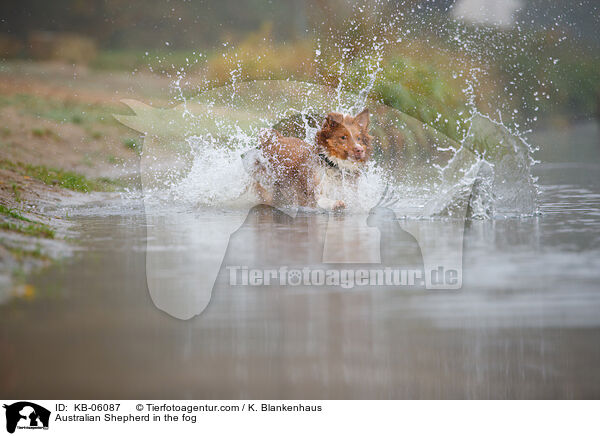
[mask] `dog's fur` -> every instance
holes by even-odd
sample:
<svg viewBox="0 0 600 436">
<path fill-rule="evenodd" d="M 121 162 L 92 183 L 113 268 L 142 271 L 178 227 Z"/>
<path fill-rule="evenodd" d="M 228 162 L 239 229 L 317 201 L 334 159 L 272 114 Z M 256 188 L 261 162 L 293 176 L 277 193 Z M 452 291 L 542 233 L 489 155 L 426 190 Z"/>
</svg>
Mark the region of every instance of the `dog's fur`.
<svg viewBox="0 0 600 436">
<path fill-rule="evenodd" d="M 255 179 L 254 188 L 264 203 L 272 205 L 287 203 L 292 203 L 302 206 L 313 207 L 317 206 L 329 210 L 343 209 L 346 205 L 341 199 L 330 198 L 331 193 L 344 181 L 354 186 L 365 163 L 370 158 L 372 137 L 368 134 L 370 118 L 369 111 L 366 109 L 354 117 L 333 112 L 328 114 L 316 136 L 314 145 L 293 137 L 285 137 L 275 129 L 268 129 L 261 132 L 259 148 L 260 154 L 251 167 L 244 163 Z"/>
</svg>

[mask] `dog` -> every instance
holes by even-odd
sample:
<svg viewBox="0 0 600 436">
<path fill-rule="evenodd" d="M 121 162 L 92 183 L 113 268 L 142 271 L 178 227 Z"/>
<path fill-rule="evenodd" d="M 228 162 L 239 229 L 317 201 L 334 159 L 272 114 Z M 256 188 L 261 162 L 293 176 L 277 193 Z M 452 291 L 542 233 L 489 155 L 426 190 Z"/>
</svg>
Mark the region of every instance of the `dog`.
<svg viewBox="0 0 600 436">
<path fill-rule="evenodd" d="M 370 114 L 367 108 L 354 117 L 336 112 L 328 113 L 321 127 L 317 132 L 314 145 L 297 138 L 284 136 L 276 129 L 264 129 L 259 136 L 259 146 L 254 152 L 243 155 L 244 166 L 254 180 L 253 187 L 262 202 L 272 206 L 291 204 L 306 207 L 317 207 L 331 211 L 345 209 L 346 203 L 338 197 L 343 184 L 356 189 L 357 180 L 372 152 L 371 144 L 373 137 L 369 134 Z"/>
</svg>

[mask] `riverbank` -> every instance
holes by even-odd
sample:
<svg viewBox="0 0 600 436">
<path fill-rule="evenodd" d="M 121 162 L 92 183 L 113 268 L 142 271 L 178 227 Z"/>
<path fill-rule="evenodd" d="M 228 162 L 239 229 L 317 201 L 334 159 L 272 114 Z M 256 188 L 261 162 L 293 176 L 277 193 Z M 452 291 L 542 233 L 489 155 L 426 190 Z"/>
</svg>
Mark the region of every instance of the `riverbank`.
<svg viewBox="0 0 600 436">
<path fill-rule="evenodd" d="M 69 230 L 70 224 L 68 218 L 55 212 L 64 204 L 80 204 L 98 199 L 100 195 L 117 192 L 135 184 L 137 180 L 138 151 L 141 144 L 139 134 L 117 122 L 113 117 L 114 113 L 127 114 L 129 110 L 119 102 L 121 98 L 149 95 L 142 88 L 161 91 L 169 82 L 153 76 L 131 78 L 127 73 L 106 73 L 98 74 L 84 68 L 54 63 L 2 62 L 0 69 L 0 291 L 28 297 L 27 275 L 71 255 L 76 246 L 77 235 Z"/>
</svg>

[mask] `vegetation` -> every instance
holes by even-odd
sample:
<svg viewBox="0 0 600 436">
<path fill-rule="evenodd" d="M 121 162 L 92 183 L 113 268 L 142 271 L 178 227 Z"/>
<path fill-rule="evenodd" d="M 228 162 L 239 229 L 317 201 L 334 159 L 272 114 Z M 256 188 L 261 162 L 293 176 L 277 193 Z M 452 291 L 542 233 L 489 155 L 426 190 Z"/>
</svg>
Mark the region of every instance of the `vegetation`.
<svg viewBox="0 0 600 436">
<path fill-rule="evenodd" d="M 126 148 L 133 150 L 139 153 L 141 151 L 141 147 L 138 144 L 139 140 L 132 138 L 127 138 L 123 140 L 123 144 L 124 144 Z"/>
<path fill-rule="evenodd" d="M 0 229 L 5 230 L 16 232 L 29 236 L 46 238 L 53 239 L 55 236 L 55 231 L 48 226 L 42 223 L 34 223 L 27 225 L 22 225 L 8 221 L 0 222 Z"/>
<path fill-rule="evenodd" d="M 48 225 L 28 219 L 16 211 L 8 208 L 4 205 L 0 205 L 0 216 L 5 218 L 0 224 L 0 229 L 21 233 L 30 236 L 48 238 L 54 238 L 55 232 Z M 7 217 L 19 222 L 17 222 L 6 220 Z"/>
<path fill-rule="evenodd" d="M 15 163 L 5 160 L 0 160 L 0 168 L 5 168 L 13 170 L 25 176 L 36 179 L 48 185 L 58 186 L 75 191 L 82 192 L 101 191 L 110 192 L 123 185 L 116 181 L 106 178 L 90 179 L 81 174 L 75 172 L 54 168 L 50 168 L 43 165 L 35 165 L 20 163 Z"/>
<path fill-rule="evenodd" d="M 21 94 L 4 95 L 0 95 L 0 108 L 5 107 L 13 107 L 25 114 L 57 122 L 79 124 L 93 124 L 97 123 L 108 124 L 117 124 L 111 114 L 116 113 L 123 113 L 123 108 L 115 105 L 93 104 L 86 104 L 71 100 L 54 99 L 47 97 L 29 94 Z M 52 133 L 46 129 L 35 128 L 31 132 L 36 136 L 45 136 Z"/>
<path fill-rule="evenodd" d="M 33 222 L 12 209 L 10 209 L 5 206 L 1 204 L 0 205 L 0 214 L 6 216 L 19 220 L 31 223 Z"/>
<path fill-rule="evenodd" d="M 98 56 L 92 61 L 90 66 L 97 70 L 122 70 L 126 71 L 147 70 L 158 72 L 172 72 L 177 71 L 192 65 L 201 66 L 205 60 L 196 50 L 174 50 L 156 49 L 147 51 L 136 49 L 114 49 L 99 52 Z"/>
<path fill-rule="evenodd" d="M 12 191 L 16 202 L 19 203 L 22 201 L 21 197 L 21 193 L 20 189 L 16 183 L 12 183 L 11 186 Z"/>
<path fill-rule="evenodd" d="M 22 215 L 13 209 L 10 209 L 5 206 L 0 204 L 0 216 L 7 218 L 11 218 L 18 221 L 17 223 L 7 220 L 0 222 L 0 228 L 4 230 L 12 231 L 24 234 L 30 236 L 48 238 L 54 238 L 55 232 L 47 225 L 27 218 Z"/>
<path fill-rule="evenodd" d="M 18 247 L 8 246 L 6 248 L 17 261 L 22 261 L 26 259 L 31 258 L 46 261 L 50 260 L 49 257 L 42 253 L 40 246 L 38 245 L 35 249 L 31 250 Z"/>
<path fill-rule="evenodd" d="M 95 69 L 128 71 L 147 70 L 171 75 L 184 69 L 213 85 L 229 83 L 235 75 L 240 80 L 260 78 L 308 80 L 335 85 L 340 78 L 335 43 L 342 45 L 344 61 L 351 67 L 347 79 L 362 77 L 365 68 L 352 61 L 366 56 L 376 38 L 379 42 L 392 27 L 406 29 L 400 42 L 385 53 L 382 62 L 382 78 L 372 89 L 373 96 L 430 124 L 454 137 L 461 128 L 464 101 L 463 84 L 447 75 L 455 60 L 487 72 L 489 81 L 478 94 L 480 107 L 495 112 L 500 100 L 509 115 L 516 108 L 521 121 L 552 113 L 569 118 L 589 117 L 598 113 L 600 61 L 597 50 L 600 39 L 594 14 L 581 13 L 583 6 L 564 0 L 549 2 L 525 0 L 516 16 L 522 21 L 512 30 L 481 26 L 476 29 L 449 18 L 451 1 L 424 2 L 416 0 L 352 3 L 357 7 L 328 0 L 282 1 L 255 0 L 247 2 L 223 0 L 208 8 L 201 2 L 184 2 L 173 5 L 163 0 L 106 1 L 93 10 L 81 7 L 80 0 L 57 0 L 51 4 L 42 2 L 22 13 L 23 5 L 16 0 L 6 0 L 0 7 L 4 19 L 0 24 L 0 34 L 6 34 L 6 50 L 13 57 L 51 56 L 31 41 L 31 35 L 53 23 L 55 38 L 66 46 L 80 46 L 79 51 L 91 44 L 99 50 L 85 50 L 80 60 Z M 46 110 L 33 101 L 26 101 L 27 109 L 49 119 L 85 124 L 90 118 L 103 117 L 93 108 L 54 107 Z M 441 46 L 446 52 L 446 59 L 431 57 Z M 476 48 L 478 59 L 470 59 L 464 48 Z M 582 49 L 582 41 L 591 42 L 591 49 Z M 561 38 L 565 33 L 574 37 L 563 43 Z M 323 52 L 315 63 L 315 48 Z M 60 60 L 76 63 L 76 58 L 64 57 Z M 576 33 L 584 36 L 577 40 Z"/>
</svg>

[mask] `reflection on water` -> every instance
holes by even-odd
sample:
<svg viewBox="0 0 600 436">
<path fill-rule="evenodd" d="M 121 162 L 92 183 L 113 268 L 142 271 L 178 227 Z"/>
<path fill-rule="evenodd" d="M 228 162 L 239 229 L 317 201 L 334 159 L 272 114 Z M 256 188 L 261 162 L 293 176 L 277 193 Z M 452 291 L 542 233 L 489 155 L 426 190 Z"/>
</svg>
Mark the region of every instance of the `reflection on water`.
<svg viewBox="0 0 600 436">
<path fill-rule="evenodd" d="M 418 287 L 396 290 L 385 287 L 345 289 L 323 287 L 229 286 L 226 265 L 271 266 L 320 264 L 328 220 L 326 215 L 290 216 L 258 207 L 230 239 L 207 310 L 189 322 L 176 319 L 155 308 L 147 281 L 160 280 L 204 279 L 202 270 L 184 272 L 175 254 L 170 264 L 147 263 L 148 228 L 164 218 L 146 216 L 140 205 L 118 215 L 83 210 L 76 219 L 86 250 L 72 262 L 49 269 L 32 279 L 37 298 L 12 300 L 0 307 L 0 391 L 5 397 L 150 398 L 597 398 L 600 393 L 600 349 L 597 345 L 600 332 L 600 187 L 596 128 L 581 127 L 589 140 L 582 145 L 581 130 L 571 131 L 582 146 L 569 159 L 540 156 L 546 163 L 537 167 L 541 190 L 541 217 L 470 222 L 465 226 L 463 288 L 458 291 L 433 291 Z M 382 262 L 420 264 L 426 253 L 419 253 L 409 222 L 401 221 L 384 231 L 396 236 L 382 238 Z M 173 252 L 196 243 L 183 232 L 176 243 L 161 247 Z M 399 260 L 393 246 L 386 245 L 393 237 L 405 243 L 408 257 Z M 225 220 L 217 212 L 202 219 Z M 586 163 L 576 163 L 576 155 L 585 154 Z M 209 255 L 199 247 L 198 258 Z"/>
</svg>

